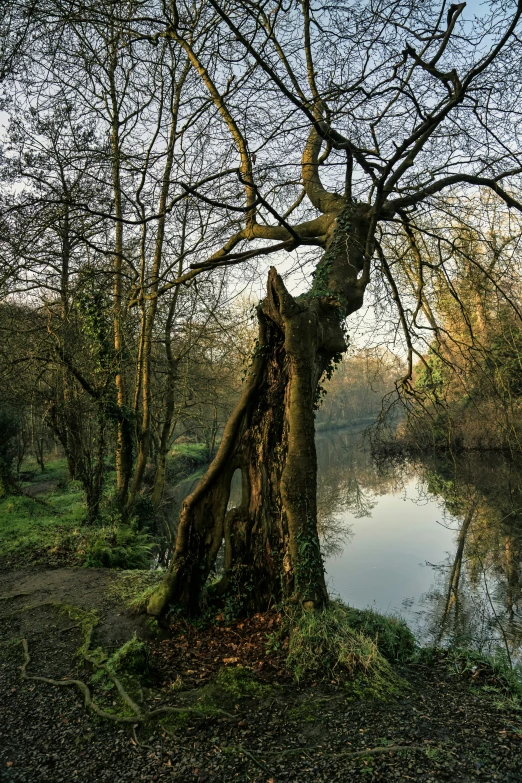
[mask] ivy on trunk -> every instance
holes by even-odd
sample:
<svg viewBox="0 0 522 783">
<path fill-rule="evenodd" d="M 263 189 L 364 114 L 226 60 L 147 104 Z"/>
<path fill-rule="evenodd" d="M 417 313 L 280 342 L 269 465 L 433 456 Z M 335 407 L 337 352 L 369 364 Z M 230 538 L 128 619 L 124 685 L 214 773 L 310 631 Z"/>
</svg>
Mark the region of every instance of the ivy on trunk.
<svg viewBox="0 0 522 783">
<path fill-rule="evenodd" d="M 162 616 L 170 605 L 178 605 L 194 615 L 199 611 L 202 593 L 220 550 L 224 545 L 224 572 L 220 581 L 209 590 L 211 598 L 231 597 L 238 612 L 259 611 L 281 599 L 298 602 L 309 608 L 319 608 L 328 601 L 317 527 L 316 479 L 317 471 L 314 417 L 321 379 L 347 348 L 343 326 L 346 316 L 361 306 L 367 279 L 363 272 L 368 226 L 362 207 L 349 203 L 332 215 L 325 252 L 317 267 L 311 291 L 294 299 L 273 266 L 269 271 L 266 298 L 258 305 L 259 338 L 240 401 L 226 426 L 218 453 L 193 493 L 186 498 L 181 511 L 174 555 L 162 585 L 149 601 L 148 613 Z M 227 511 L 232 476 L 237 469 L 241 472 L 242 496 L 240 506 Z"/>
</svg>

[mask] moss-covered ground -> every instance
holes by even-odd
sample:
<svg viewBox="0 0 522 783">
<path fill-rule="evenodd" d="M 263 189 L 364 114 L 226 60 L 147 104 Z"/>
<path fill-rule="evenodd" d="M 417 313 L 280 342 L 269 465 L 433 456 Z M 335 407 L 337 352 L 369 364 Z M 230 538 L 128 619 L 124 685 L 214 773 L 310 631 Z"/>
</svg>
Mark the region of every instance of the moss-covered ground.
<svg viewBox="0 0 522 783">
<path fill-rule="evenodd" d="M 49 459 L 43 474 L 32 459 L 24 463 L 19 482 L 19 493 L 0 498 L 0 565 L 7 568 L 31 564 L 102 567 L 133 568 L 146 568 L 150 562 L 153 543 L 146 533 L 138 533 L 132 524 L 123 525 L 111 505 L 111 491 L 110 474 L 99 521 L 91 525 L 86 524 L 87 510 L 84 491 L 79 481 L 69 481 L 65 459 Z"/>
<path fill-rule="evenodd" d="M 136 527 L 145 527 L 135 518 L 136 525 L 122 524 L 111 500 L 114 487 L 114 471 L 107 471 L 105 491 L 98 523 L 91 525 L 86 524 L 87 510 L 84 491 L 80 482 L 69 480 L 66 459 L 47 457 L 43 473 L 33 458 L 26 459 L 22 465 L 18 483 L 19 493 L 0 498 L 0 566 L 11 568 L 30 564 L 125 568 L 130 570 L 149 567 L 155 542 L 144 532 L 137 536 Z M 181 443 L 175 445 L 168 457 L 167 478 L 172 487 L 201 473 L 209 460 L 204 444 Z"/>
<path fill-rule="evenodd" d="M 70 540 L 78 536 L 85 520 L 86 510 L 83 491 L 78 482 L 69 482 L 67 478 L 67 467 L 64 459 L 56 459 L 48 462 L 46 472 L 40 473 L 35 463 L 27 463 L 20 482 L 21 494 L 0 498 L 0 557 L 9 561 L 19 561 L 26 557 L 30 559 L 37 559 L 47 553 L 50 559 L 58 559 L 70 546 Z"/>
</svg>

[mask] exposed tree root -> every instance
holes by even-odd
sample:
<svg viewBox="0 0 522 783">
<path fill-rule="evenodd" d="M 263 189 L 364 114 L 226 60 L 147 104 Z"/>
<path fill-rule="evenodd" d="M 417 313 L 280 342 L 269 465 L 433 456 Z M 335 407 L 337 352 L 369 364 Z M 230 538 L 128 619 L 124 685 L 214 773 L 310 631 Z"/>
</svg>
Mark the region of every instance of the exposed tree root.
<svg viewBox="0 0 522 783">
<path fill-rule="evenodd" d="M 32 594 L 29 592 L 20 592 L 22 593 L 11 594 L 3 596 L 0 596 L 0 601 L 4 601 L 13 600 L 20 597 L 24 597 Z"/>
<path fill-rule="evenodd" d="M 427 746 L 417 745 L 390 745 L 388 746 L 381 746 L 355 751 L 348 751 L 330 752 L 331 755 L 345 759 L 354 759 L 390 753 L 413 750 L 426 750 Z M 251 751 L 240 745 L 224 748 L 222 750 L 234 751 L 245 756 L 257 767 L 272 779 L 273 774 L 267 765 Z M 262 755 L 278 758 L 290 755 L 306 753 L 305 748 L 290 748 L 280 751 L 271 751 L 263 752 Z"/>
<path fill-rule="evenodd" d="M 84 696 L 84 706 L 90 709 L 100 717 L 120 723 L 133 724 L 144 723 L 161 716 L 174 713 L 191 713 L 203 718 L 208 716 L 204 711 L 191 707 L 162 707 L 151 711 L 143 710 L 136 704 L 125 690 L 119 679 L 104 666 L 97 664 L 84 653 L 84 657 L 99 668 L 103 669 L 113 682 L 124 703 L 135 713 L 131 717 L 106 711 L 93 701 L 89 687 L 83 681 L 76 679 L 59 680 L 39 675 L 29 675 L 26 671 L 31 659 L 26 639 L 21 639 L 24 652 L 24 662 L 21 668 L 21 679 L 43 682 L 54 686 L 65 687 L 75 686 Z M 223 710 L 219 709 L 218 713 L 231 717 L 231 715 Z"/>
<path fill-rule="evenodd" d="M 136 731 L 136 724 L 132 724 L 132 732 L 133 738 L 137 746 L 153 751 L 154 749 L 153 747 L 145 743 L 143 743 L 138 739 Z"/>
<path fill-rule="evenodd" d="M 40 608 L 46 606 L 60 606 L 55 602 L 49 601 L 45 601 L 34 604 L 29 604 L 6 614 L 0 615 L 0 621 L 13 619 L 21 613 L 30 611 L 34 609 Z"/>
</svg>

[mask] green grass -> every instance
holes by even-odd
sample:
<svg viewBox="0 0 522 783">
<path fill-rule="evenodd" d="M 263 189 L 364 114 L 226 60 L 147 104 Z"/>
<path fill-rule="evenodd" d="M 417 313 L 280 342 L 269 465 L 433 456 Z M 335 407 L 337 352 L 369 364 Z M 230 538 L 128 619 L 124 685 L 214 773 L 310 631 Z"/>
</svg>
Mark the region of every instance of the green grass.
<svg viewBox="0 0 522 783">
<path fill-rule="evenodd" d="M 376 612 L 371 609 L 361 610 L 346 606 L 346 619 L 351 628 L 374 640 L 381 654 L 391 662 L 406 662 L 412 659 L 416 651 L 415 638 L 406 623 L 402 618 L 391 615 L 383 615 Z"/>
<path fill-rule="evenodd" d="M 84 491 L 79 481 L 68 481 L 67 463 L 63 458 L 48 461 L 45 473 L 33 469 L 34 465 L 29 461 L 23 466 L 24 472 L 32 471 L 31 479 L 22 483 L 22 492 L 41 482 L 51 482 L 51 487 L 33 498 L 25 495 L 13 495 L 0 499 L 0 557 L 22 560 L 60 561 L 72 565 L 84 565 L 92 567 L 133 568 L 147 568 L 151 559 L 152 541 L 146 533 L 139 532 L 131 525 L 122 525 L 111 510 L 110 499 L 106 498 L 106 507 L 99 525 L 93 526 L 86 525 L 87 510 Z"/>
<path fill-rule="evenodd" d="M 164 570 L 154 570 L 147 569 L 143 570 L 138 570 L 124 571 L 117 575 L 108 588 L 107 593 L 110 597 L 115 599 L 123 606 L 133 609 L 139 609 L 145 605 L 148 599 L 157 588 L 162 580 L 164 575 Z"/>
<path fill-rule="evenodd" d="M 338 600 L 333 600 L 320 612 L 311 612 L 299 610 L 289 611 L 289 629 L 287 666 L 298 682 L 312 680 L 333 682 L 344 685 L 355 697 L 386 698 L 399 692 L 406 685 L 393 670 L 390 661 L 382 654 L 375 639 L 352 626 L 355 611 Z M 388 618 L 378 615 L 380 625 L 385 626 Z M 391 624 L 388 631 L 391 636 L 396 626 Z M 373 628 L 375 628 L 377 614 L 373 613 Z"/>
<path fill-rule="evenodd" d="M 78 534 L 86 515 L 86 508 L 83 490 L 75 486 L 44 493 L 35 498 L 23 496 L 10 496 L 0 500 L 0 555 L 7 556 L 37 550 L 51 550 L 63 546 L 64 539 Z"/>
<path fill-rule="evenodd" d="M 206 446 L 200 443 L 180 443 L 174 445 L 167 458 L 167 474 L 169 481 L 177 482 L 187 477 L 208 463 L 208 456 Z"/>
<path fill-rule="evenodd" d="M 68 481 L 67 460 L 63 457 L 45 460 L 45 471 L 42 472 L 38 464 L 34 458 L 30 457 L 23 460 L 21 471 L 27 475 L 23 481 L 23 487 L 46 481 Z"/>
</svg>

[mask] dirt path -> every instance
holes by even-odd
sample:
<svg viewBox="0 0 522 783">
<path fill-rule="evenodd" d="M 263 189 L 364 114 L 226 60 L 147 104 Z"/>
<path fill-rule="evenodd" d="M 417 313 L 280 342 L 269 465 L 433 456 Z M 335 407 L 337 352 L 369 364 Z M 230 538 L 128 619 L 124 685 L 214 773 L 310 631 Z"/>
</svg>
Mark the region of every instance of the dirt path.
<svg viewBox="0 0 522 783">
<path fill-rule="evenodd" d="M 115 648 L 142 630 L 141 620 L 127 613 L 106 591 L 118 575 L 101 569 L 62 569 L 14 572 L 0 576 L 0 782 L 5 783 L 124 783 L 128 781 L 163 781 L 215 783 L 252 782 L 345 783 L 405 781 L 440 782 L 500 781 L 514 783 L 522 782 L 522 722 L 520 713 L 499 700 L 470 690 L 468 682 L 452 674 L 442 661 L 430 666 L 408 666 L 401 672 L 411 686 L 390 702 L 349 699 L 344 689 L 320 684 L 297 688 L 283 669 L 284 654 L 266 654 L 266 637 L 274 625 L 271 616 L 257 617 L 248 622 L 202 628 L 177 620 L 167 637 L 149 641 L 151 669 L 136 698 L 149 707 L 204 704 L 210 693 L 214 698 L 206 715 L 187 713 L 135 728 L 102 719 L 85 709 L 78 690 L 20 678 L 24 657 L 20 638 L 26 638 L 31 659 L 26 672 L 59 679 L 77 677 L 89 683 L 95 698 L 105 698 L 107 708 L 118 709 L 115 697 L 101 693 L 78 654 L 83 632 L 63 609 L 64 604 L 99 610 L 102 619 L 94 634 L 91 647 Z M 244 666 L 257 673 L 254 685 L 241 691 L 234 677 Z"/>
<path fill-rule="evenodd" d="M 13 609 L 13 601 L 20 601 L 23 597 L 25 605 L 40 602 L 44 600 L 68 603 L 76 602 L 80 605 L 91 608 L 103 601 L 107 587 L 114 578 L 115 573 L 104 569 L 62 568 L 60 569 L 28 569 L 21 571 L 13 571 L 0 576 L 0 599 L 9 603 Z"/>
<path fill-rule="evenodd" d="M 58 482 L 55 480 L 47 480 L 49 481 L 44 481 L 28 486 L 23 489 L 23 494 L 29 497 L 34 498 L 41 494 L 45 493 L 56 488 Z"/>
<path fill-rule="evenodd" d="M 20 615 L 26 614 L 29 606 L 35 609 L 27 614 L 31 617 L 38 613 L 38 606 L 55 604 L 76 606 L 85 609 L 98 609 L 101 613 L 101 620 L 95 631 L 94 640 L 102 646 L 112 647 L 121 645 L 139 631 L 142 625 L 137 619 L 119 607 L 107 597 L 107 589 L 117 576 L 117 572 L 104 569 L 70 568 L 14 571 L 0 576 L 0 607 L 9 607 L 9 613 L 24 610 Z M 23 627 L 27 625 L 24 620 Z"/>
</svg>

